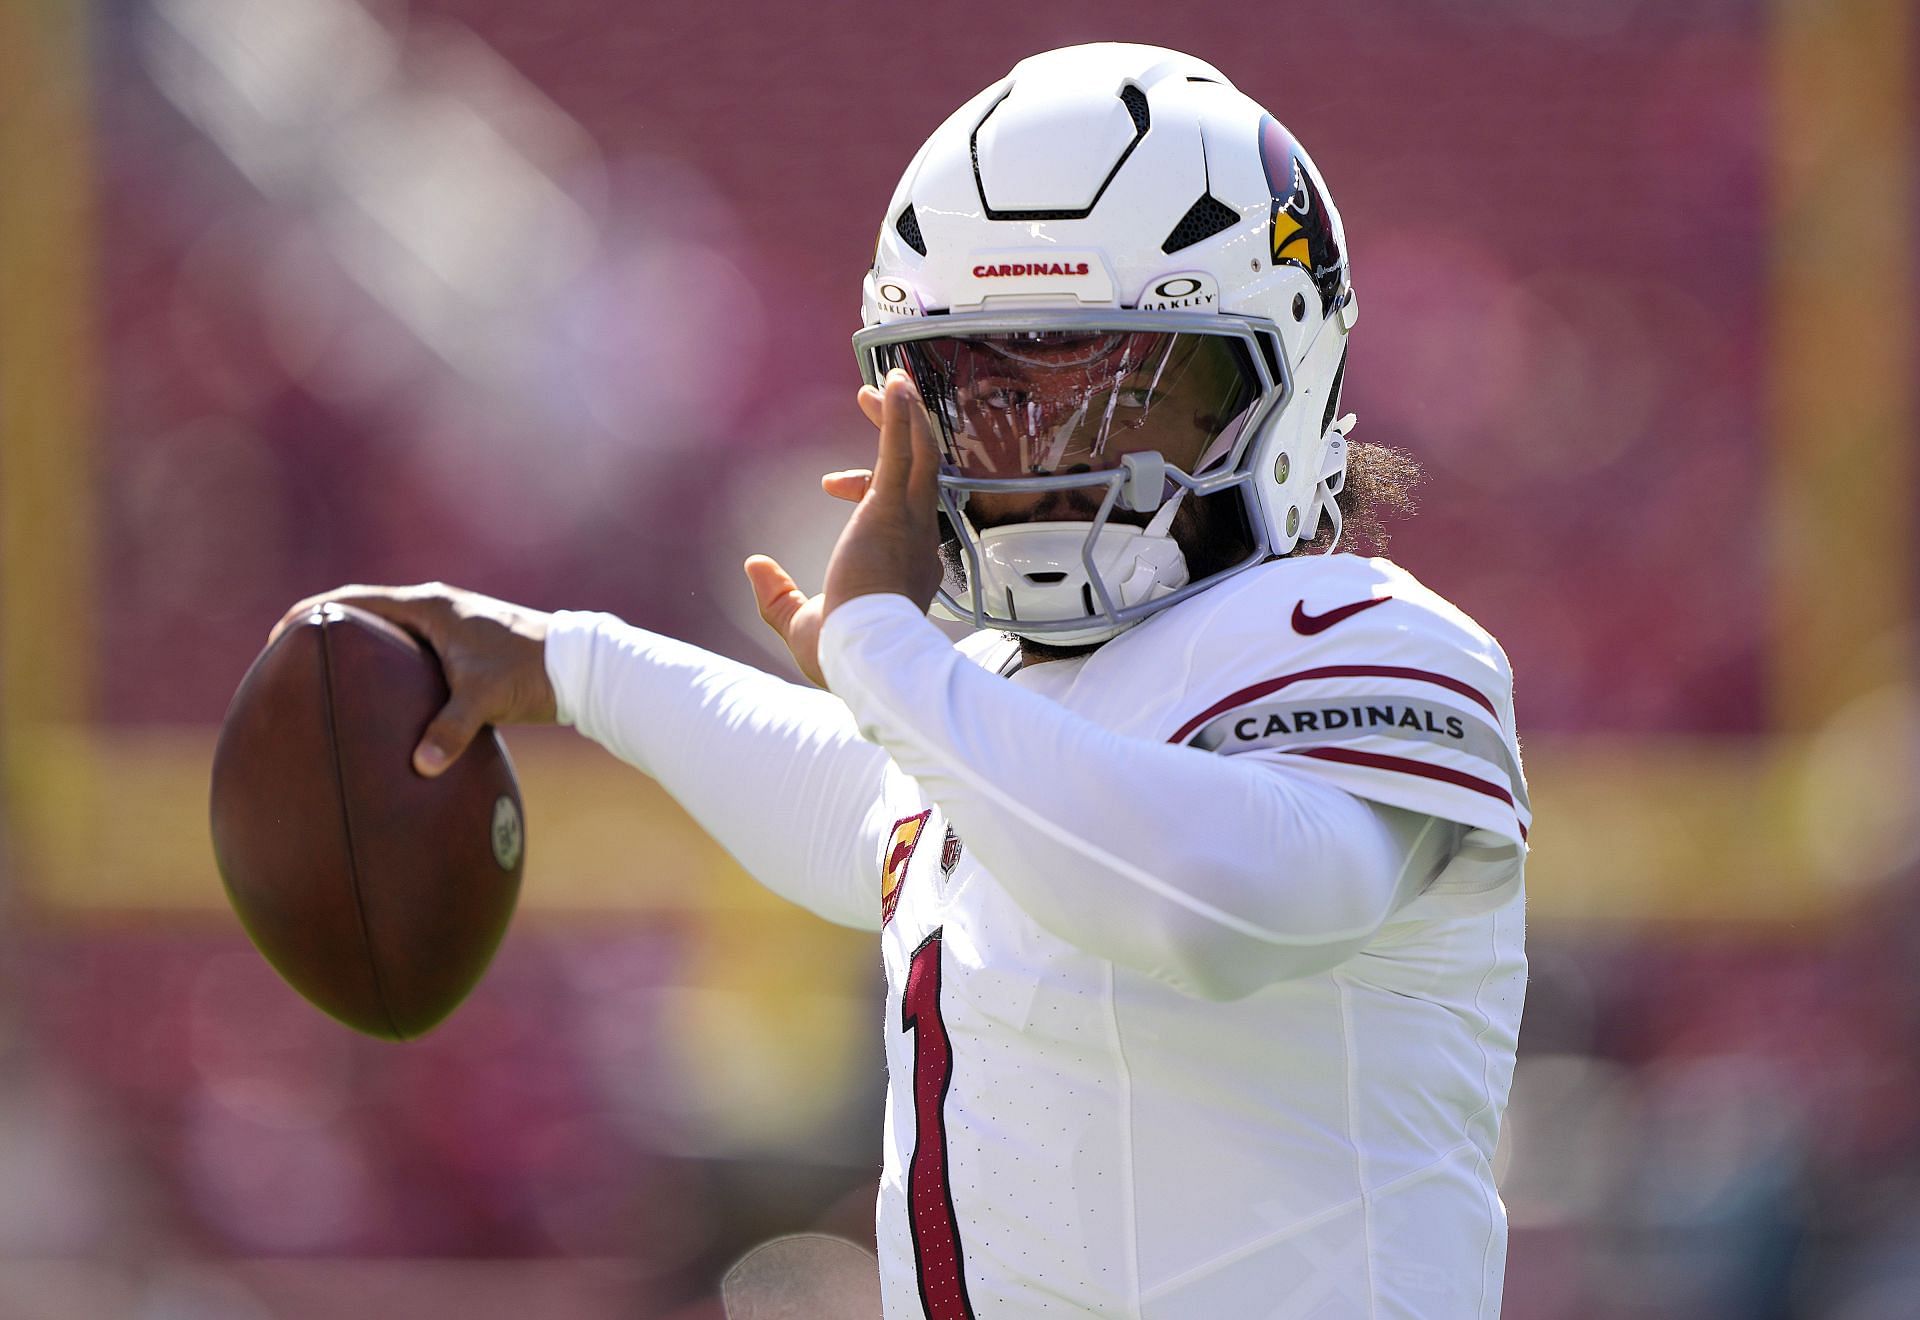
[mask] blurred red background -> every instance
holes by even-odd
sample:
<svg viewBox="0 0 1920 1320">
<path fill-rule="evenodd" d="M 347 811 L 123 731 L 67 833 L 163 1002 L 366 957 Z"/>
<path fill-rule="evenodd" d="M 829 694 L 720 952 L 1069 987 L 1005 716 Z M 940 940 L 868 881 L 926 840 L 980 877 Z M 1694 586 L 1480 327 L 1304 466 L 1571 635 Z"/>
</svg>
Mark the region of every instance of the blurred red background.
<svg viewBox="0 0 1920 1320">
<path fill-rule="evenodd" d="M 754 1241 L 804 1226 L 869 1237 L 881 1089 L 878 963 L 865 943 L 761 896 L 648 783 L 563 734 L 515 734 L 531 813 L 527 907 L 481 992 L 438 1034 L 401 1048 L 352 1038 L 283 989 L 226 913 L 204 836 L 204 774 L 212 727 L 270 624 L 294 598 L 344 582 L 444 579 L 543 607 L 594 608 L 777 668 L 737 565 L 760 550 L 817 575 L 839 518 L 813 477 L 868 458 L 848 340 L 882 208 L 914 148 L 953 107 L 1034 50 L 1101 38 L 1173 44 L 1213 61 L 1309 145 L 1345 217 L 1361 309 L 1346 390 L 1362 438 L 1406 446 L 1428 467 L 1421 514 L 1397 530 L 1391 554 L 1491 628 L 1512 655 L 1536 801 L 1532 988 L 1509 1132 L 1510 1317 L 1876 1317 L 1920 1314 L 1920 999 L 1913 994 L 1920 718 L 1913 687 L 1914 25 L 1903 2 L 1354 0 L 1326 11 L 981 3 L 940 9 L 326 0 L 36 0 L 0 14 L 0 277 L 0 633 L 8 898 L 0 1050 L 0 1312 L 23 1316 L 716 1316 L 719 1271 Z"/>
</svg>

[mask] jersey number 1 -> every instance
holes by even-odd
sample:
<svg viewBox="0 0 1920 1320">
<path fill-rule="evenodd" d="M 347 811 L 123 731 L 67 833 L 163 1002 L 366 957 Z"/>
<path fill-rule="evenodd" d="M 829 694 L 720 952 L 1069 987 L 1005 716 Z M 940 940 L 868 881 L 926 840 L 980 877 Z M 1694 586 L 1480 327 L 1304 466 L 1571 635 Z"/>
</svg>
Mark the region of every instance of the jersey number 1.
<svg viewBox="0 0 1920 1320">
<path fill-rule="evenodd" d="M 908 1174 L 909 1216 L 921 1300 L 928 1320 L 974 1320 L 966 1290 L 959 1232 L 950 1192 L 944 1102 L 952 1071 L 951 1045 L 940 1009 L 942 931 L 936 928 L 913 953 L 902 999 L 902 1029 L 914 1033 L 913 1095 L 915 1118 L 915 1143 Z"/>
</svg>

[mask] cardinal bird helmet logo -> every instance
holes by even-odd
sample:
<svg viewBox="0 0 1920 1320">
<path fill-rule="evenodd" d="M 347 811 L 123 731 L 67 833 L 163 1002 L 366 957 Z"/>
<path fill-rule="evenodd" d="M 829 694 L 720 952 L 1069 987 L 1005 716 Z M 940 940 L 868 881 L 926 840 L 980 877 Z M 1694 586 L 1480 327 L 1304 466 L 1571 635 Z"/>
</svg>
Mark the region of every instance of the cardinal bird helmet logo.
<svg viewBox="0 0 1920 1320">
<path fill-rule="evenodd" d="M 1271 260 L 1274 265 L 1293 264 L 1309 272 L 1321 294 L 1324 314 L 1330 312 L 1344 284 L 1345 256 L 1340 244 L 1338 219 L 1312 166 L 1288 132 L 1270 115 L 1261 120 L 1260 143 L 1261 156 L 1271 195 Z"/>
</svg>

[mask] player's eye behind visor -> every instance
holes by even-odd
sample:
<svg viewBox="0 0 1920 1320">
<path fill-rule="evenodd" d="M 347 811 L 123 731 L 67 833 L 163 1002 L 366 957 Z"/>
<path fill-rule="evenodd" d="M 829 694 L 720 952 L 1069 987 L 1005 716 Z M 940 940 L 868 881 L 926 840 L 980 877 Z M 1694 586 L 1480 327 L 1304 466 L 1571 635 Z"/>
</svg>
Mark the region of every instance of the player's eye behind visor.
<svg viewBox="0 0 1920 1320">
<path fill-rule="evenodd" d="M 1242 341 L 1210 334 L 1108 330 L 1006 332 L 913 340 L 875 348 L 877 376 L 901 365 L 915 381 L 947 458 L 962 477 L 1003 478 L 1106 470 L 1118 467 L 1125 454 L 1155 450 L 1171 465 L 1196 477 L 1227 459 L 1242 423 L 1262 394 Z"/>
</svg>

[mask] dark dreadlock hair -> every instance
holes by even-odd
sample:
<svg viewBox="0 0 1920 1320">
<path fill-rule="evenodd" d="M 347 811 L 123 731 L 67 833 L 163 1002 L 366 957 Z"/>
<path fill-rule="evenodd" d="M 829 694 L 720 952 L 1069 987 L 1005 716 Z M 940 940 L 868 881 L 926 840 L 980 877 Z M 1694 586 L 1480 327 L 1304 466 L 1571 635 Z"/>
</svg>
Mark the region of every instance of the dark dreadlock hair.
<svg viewBox="0 0 1920 1320">
<path fill-rule="evenodd" d="M 1366 555 L 1384 554 L 1390 537 L 1385 523 L 1391 517 L 1406 517 L 1417 511 L 1416 489 L 1424 474 L 1420 463 L 1406 451 L 1386 445 L 1351 441 L 1345 480 L 1335 499 L 1342 517 L 1341 550 Z M 1333 543 L 1332 527 L 1323 525 L 1313 540 L 1302 544 L 1293 553 L 1325 553 Z"/>
</svg>

